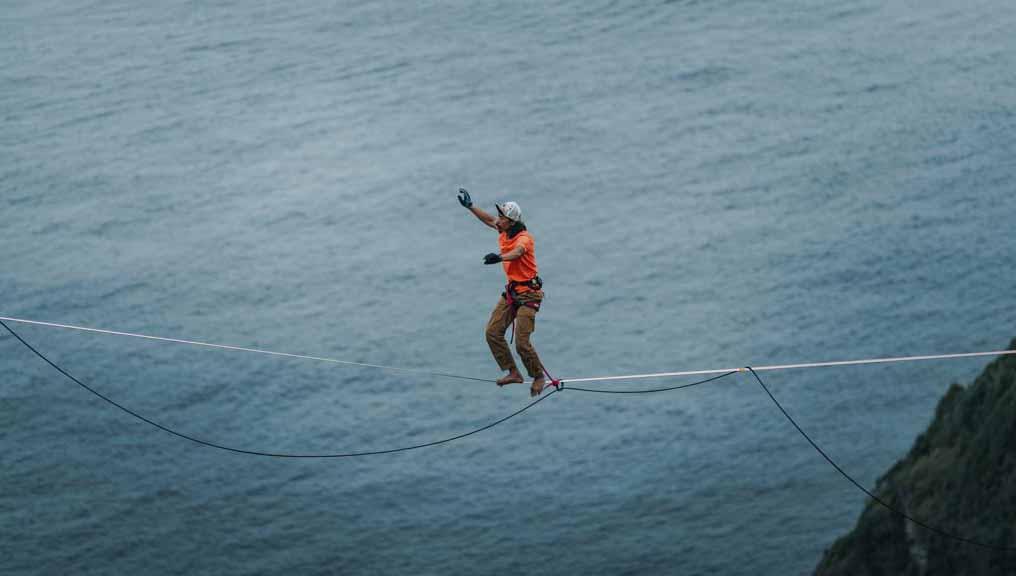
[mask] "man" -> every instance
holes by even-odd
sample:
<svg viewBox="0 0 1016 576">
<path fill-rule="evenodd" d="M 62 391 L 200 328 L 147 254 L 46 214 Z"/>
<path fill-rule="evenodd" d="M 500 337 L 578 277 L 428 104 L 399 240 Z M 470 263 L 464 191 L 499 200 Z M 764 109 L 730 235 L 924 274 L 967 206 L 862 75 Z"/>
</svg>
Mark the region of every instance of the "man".
<svg viewBox="0 0 1016 576">
<path fill-rule="evenodd" d="M 535 331 L 535 317 L 544 296 L 535 258 L 534 241 L 523 222 L 521 208 L 514 201 L 495 205 L 498 213 L 498 218 L 474 206 L 468 191 L 460 188 L 458 198 L 462 206 L 468 209 L 483 223 L 499 232 L 500 252 L 485 255 L 484 263 L 488 265 L 502 263 L 508 282 L 490 317 L 486 329 L 486 339 L 493 355 L 501 370 L 509 373 L 495 382 L 500 386 L 524 382 L 504 335 L 507 329 L 514 324 L 514 334 L 516 349 L 532 381 L 531 396 L 541 395 L 546 383 L 543 366 L 529 336 Z"/>
</svg>

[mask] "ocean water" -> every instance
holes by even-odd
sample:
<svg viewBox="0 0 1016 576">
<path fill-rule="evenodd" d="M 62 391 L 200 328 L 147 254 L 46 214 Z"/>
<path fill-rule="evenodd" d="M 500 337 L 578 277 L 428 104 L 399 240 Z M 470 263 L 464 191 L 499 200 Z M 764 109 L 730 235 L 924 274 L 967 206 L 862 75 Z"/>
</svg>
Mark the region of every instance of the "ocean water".
<svg viewBox="0 0 1016 576">
<path fill-rule="evenodd" d="M 1002 349 L 1016 333 L 1012 306 L 1016 159 L 1016 4 L 1002 0 L 877 2 L 816 0 L 429 2 L 295 0 L 287 3 L 9 0 L 0 16 L 0 248 L 0 315 L 496 378 L 482 330 L 503 282 L 498 269 L 480 264 L 497 239 L 454 201 L 457 187 L 467 186 L 481 207 L 512 198 L 526 211 L 548 296 L 533 339 L 550 371 L 565 378 L 735 366 Z M 634 397 L 561 393 L 494 429 L 450 444 L 408 453 L 347 460 L 282 460 L 226 453 L 187 442 L 132 418 L 66 380 L 5 334 L 0 337 L 0 569 L 5 574 L 809 574 L 829 544 L 853 526 L 865 499 L 820 459 L 743 374 L 672 394 Z M 439 439 L 481 426 L 528 404 L 524 389 L 12 324 L 19 334 L 81 380 L 145 417 L 199 438 L 247 450 L 311 453 L 382 449 Z M 765 373 L 779 400 L 832 456 L 867 486 L 908 450 L 950 383 L 972 380 L 987 359 Z"/>
</svg>

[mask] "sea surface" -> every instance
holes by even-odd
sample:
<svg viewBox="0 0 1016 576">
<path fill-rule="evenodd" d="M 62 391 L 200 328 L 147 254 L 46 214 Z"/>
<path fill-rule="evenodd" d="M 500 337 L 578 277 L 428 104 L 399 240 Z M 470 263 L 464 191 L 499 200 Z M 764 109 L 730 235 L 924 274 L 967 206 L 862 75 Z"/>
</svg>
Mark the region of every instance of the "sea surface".
<svg viewBox="0 0 1016 576">
<path fill-rule="evenodd" d="M 549 371 L 563 378 L 1005 349 L 1016 334 L 1014 255 L 1016 251 L 1016 3 L 1006 0 L 426 1 L 187 2 L 142 0 L 5 0 L 0 16 L 0 315 L 492 379 L 500 376 L 483 339 L 484 324 L 501 291 L 502 272 L 481 262 L 497 238 L 457 204 L 460 185 L 488 212 L 496 201 L 517 200 L 533 235 L 547 296 L 533 339 Z M 821 460 L 745 374 L 666 394 L 626 396 L 560 392 L 500 426 L 432 449 L 351 459 L 279 459 L 225 452 L 190 442 L 140 421 L 71 382 L 6 333 L 0 339 L 0 572 L 7 574 L 534 574 L 809 575 L 826 548 L 854 525 L 865 497 Z M 95 391 L 168 429 L 241 450 L 311 454 L 381 450 L 446 438 L 486 425 L 530 403 L 524 388 L 7 322 L 30 344 Z M 764 381 L 806 431 L 862 484 L 869 486 L 909 449 L 951 382 L 969 383 L 990 358 L 768 372 Z M 693 382 L 686 378 L 586 385 L 628 390 Z"/>
</svg>

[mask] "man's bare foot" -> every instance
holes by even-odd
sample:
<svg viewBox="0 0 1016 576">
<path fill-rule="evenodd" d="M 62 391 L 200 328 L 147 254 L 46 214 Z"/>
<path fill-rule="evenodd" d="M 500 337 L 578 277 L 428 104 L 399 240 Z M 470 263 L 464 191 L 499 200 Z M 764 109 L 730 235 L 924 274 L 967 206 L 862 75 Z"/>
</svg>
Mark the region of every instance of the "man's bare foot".
<svg viewBox="0 0 1016 576">
<path fill-rule="evenodd" d="M 545 378 L 541 375 L 533 380 L 531 387 L 531 397 L 539 396 L 544 389 L 546 383 Z"/>
<path fill-rule="evenodd" d="M 520 373 L 516 370 L 512 370 L 509 374 L 497 380 L 496 383 L 498 386 L 502 386 L 510 384 L 517 384 L 524 383 L 524 380 Z"/>
</svg>

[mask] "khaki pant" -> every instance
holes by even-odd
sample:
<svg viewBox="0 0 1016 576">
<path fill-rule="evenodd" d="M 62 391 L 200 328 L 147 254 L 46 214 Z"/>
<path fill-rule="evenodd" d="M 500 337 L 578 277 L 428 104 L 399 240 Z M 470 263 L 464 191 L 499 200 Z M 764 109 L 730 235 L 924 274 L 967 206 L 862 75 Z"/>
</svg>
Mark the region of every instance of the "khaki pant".
<svg viewBox="0 0 1016 576">
<path fill-rule="evenodd" d="M 486 339 L 493 355 L 502 371 L 517 369 L 515 361 L 511 353 L 505 334 L 512 324 L 513 318 L 512 308 L 507 304 L 505 297 L 501 297 L 492 312 L 486 328 Z M 519 306 L 516 313 L 515 343 L 516 349 L 530 377 L 535 378 L 543 374 L 543 367 L 538 355 L 530 340 L 530 336 L 535 330 L 535 323 L 536 311 L 528 306 Z"/>
</svg>

